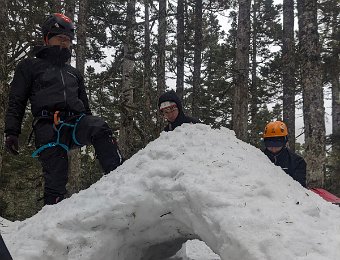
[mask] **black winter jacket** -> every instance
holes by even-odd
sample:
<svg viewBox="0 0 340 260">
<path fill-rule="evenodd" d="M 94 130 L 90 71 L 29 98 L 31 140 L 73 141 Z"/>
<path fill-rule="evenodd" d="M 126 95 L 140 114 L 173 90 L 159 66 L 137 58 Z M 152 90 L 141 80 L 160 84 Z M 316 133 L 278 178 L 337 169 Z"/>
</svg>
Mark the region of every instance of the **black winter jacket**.
<svg viewBox="0 0 340 260">
<path fill-rule="evenodd" d="M 176 94 L 175 91 L 171 90 L 171 91 L 166 92 L 159 97 L 158 103 L 158 107 L 160 107 L 161 103 L 168 101 L 171 101 L 176 103 L 179 111 L 179 114 L 174 122 L 168 122 L 168 124 L 164 129 L 164 131 L 171 131 L 173 130 L 184 123 L 199 123 L 199 120 L 185 115 L 183 109 L 182 104 L 179 98 Z"/>
<path fill-rule="evenodd" d="M 306 187 L 306 163 L 304 159 L 289 149 L 285 147 L 277 154 L 272 154 L 269 150 L 265 149 L 264 152 L 268 157 L 275 165 L 279 166 L 289 175 L 295 180 L 299 182 L 303 187 Z"/>
<path fill-rule="evenodd" d="M 27 58 L 20 62 L 17 66 L 11 86 L 9 97 L 9 102 L 5 120 L 5 131 L 6 135 L 19 135 L 21 132 L 21 125 L 28 99 L 31 104 L 31 109 L 33 116 L 40 116 L 43 110 L 50 112 L 59 111 L 68 111 L 76 113 L 81 113 L 92 114 L 89 108 L 88 99 L 85 91 L 84 80 L 80 72 L 75 68 L 65 63 L 70 57 L 70 52 L 66 49 L 62 49 L 58 46 L 44 46 L 39 48 L 36 54 L 36 58 Z"/>
</svg>

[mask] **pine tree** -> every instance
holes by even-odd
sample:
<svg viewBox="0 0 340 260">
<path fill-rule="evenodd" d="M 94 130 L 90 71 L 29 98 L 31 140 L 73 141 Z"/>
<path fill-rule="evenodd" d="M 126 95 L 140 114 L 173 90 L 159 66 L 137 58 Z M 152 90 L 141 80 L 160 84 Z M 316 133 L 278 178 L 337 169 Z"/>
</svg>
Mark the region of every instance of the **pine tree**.
<svg viewBox="0 0 340 260">
<path fill-rule="evenodd" d="M 331 85 L 332 99 L 332 133 L 330 136 L 330 142 L 331 146 L 330 153 L 327 159 L 328 163 L 326 184 L 326 188 L 330 190 L 336 194 L 340 195 L 340 131 L 340 81 L 339 83 L 340 67 L 339 55 L 340 53 L 340 40 L 339 19 L 340 5 L 339 1 L 333 0 L 327 0 L 321 2 L 319 5 L 321 13 L 319 20 L 320 22 L 322 48 L 321 52 L 322 56 L 323 85 Z"/>
<path fill-rule="evenodd" d="M 77 34 L 76 57 L 76 67 L 83 76 L 84 74 L 85 65 L 86 45 L 86 22 L 87 4 L 87 0 L 82 0 L 84 1 L 79 1 L 79 9 L 78 14 L 77 29 L 76 34 Z M 68 157 L 69 161 L 68 178 L 68 188 L 67 188 L 69 195 L 71 195 L 78 192 L 82 189 L 81 182 L 82 169 L 81 166 L 81 159 L 80 148 L 74 149 L 70 151 Z M 70 11 L 74 9 L 75 2 L 69 0 L 68 5 L 65 9 Z M 74 16 L 74 13 L 68 12 L 73 16 Z"/>
<path fill-rule="evenodd" d="M 301 75 L 303 90 L 303 109 L 305 132 L 305 136 L 306 154 L 305 158 L 307 165 L 307 180 L 309 187 L 323 187 L 324 183 L 325 157 L 325 125 L 324 118 L 325 114 L 324 109 L 322 81 L 320 66 L 320 51 L 318 30 L 317 23 L 317 0 L 298 0 L 299 30 L 299 45 L 301 57 L 300 61 L 301 71 Z"/>
<path fill-rule="evenodd" d="M 184 7 L 185 1 L 183 0 L 178 0 L 177 3 L 177 12 L 176 16 L 177 22 L 177 30 L 176 35 L 177 37 L 176 55 L 176 91 L 178 96 L 181 100 L 183 99 L 184 87 L 184 48 L 185 44 L 184 41 L 185 33 L 184 28 L 185 30 L 184 17 Z"/>
<path fill-rule="evenodd" d="M 239 10 L 237 38 L 236 49 L 235 72 L 234 81 L 235 87 L 235 91 L 233 109 L 233 118 L 232 120 L 233 128 L 238 138 L 244 141 L 248 140 L 247 133 L 248 111 L 249 95 L 248 91 L 249 85 L 248 86 L 249 74 L 249 56 L 250 34 L 250 14 L 251 0 L 239 0 Z"/>
<path fill-rule="evenodd" d="M 273 116 L 269 117 L 263 117 L 263 114 L 267 114 L 268 110 L 269 100 L 274 92 L 279 99 L 279 93 L 282 93 L 278 79 L 279 77 L 273 75 L 281 75 L 281 70 L 277 71 L 275 67 L 276 63 L 280 61 L 277 53 L 270 50 L 274 47 L 277 47 L 280 43 L 279 35 L 281 34 L 280 15 L 281 5 L 274 5 L 273 0 L 256 0 L 252 6 L 251 15 L 252 28 L 251 33 L 251 47 L 250 51 L 251 55 L 251 80 L 250 84 L 249 115 L 250 122 L 248 127 L 249 137 L 249 142 L 257 147 L 261 147 L 261 140 L 264 127 L 269 121 L 273 120 Z M 272 102 L 280 104 L 280 100 L 274 100 L 273 98 Z M 268 69 L 271 73 L 266 75 L 264 71 Z M 274 90 L 271 89 L 271 85 L 275 86 Z M 281 119 L 281 115 L 276 119 Z"/>
<path fill-rule="evenodd" d="M 194 18 L 195 16 L 194 25 L 194 65 L 193 76 L 192 99 L 192 115 L 196 118 L 199 114 L 199 107 L 201 92 L 201 66 L 202 61 L 201 57 L 203 45 L 202 47 L 202 19 L 203 5 L 202 0 L 196 0 L 195 5 Z"/>
<path fill-rule="evenodd" d="M 135 106 L 133 97 L 134 97 L 133 77 L 134 65 L 134 44 L 135 18 L 135 0 L 128 0 L 127 3 L 126 28 L 126 32 L 124 46 L 123 72 L 122 75 L 122 87 L 121 110 L 121 115 L 120 138 L 120 145 L 124 158 L 130 158 L 134 153 L 134 146 L 132 136 L 133 136 L 134 128 L 133 115 L 132 110 Z"/>
<path fill-rule="evenodd" d="M 283 65 L 282 67 L 283 81 L 282 79 L 283 87 L 283 121 L 287 124 L 289 136 L 289 146 L 291 150 L 295 151 L 295 85 L 295 51 L 294 28 L 294 0 L 283 0 L 283 34 L 282 57 L 282 61 Z"/>
</svg>

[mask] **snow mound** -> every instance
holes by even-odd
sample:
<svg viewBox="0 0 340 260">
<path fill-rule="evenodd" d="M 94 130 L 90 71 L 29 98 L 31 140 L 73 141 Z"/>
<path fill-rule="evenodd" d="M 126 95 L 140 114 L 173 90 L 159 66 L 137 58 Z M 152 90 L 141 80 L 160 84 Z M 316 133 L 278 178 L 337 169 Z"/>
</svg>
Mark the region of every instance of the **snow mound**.
<svg viewBox="0 0 340 260">
<path fill-rule="evenodd" d="M 46 206 L 37 214 L 31 218 L 21 222 L 15 222 L 9 232 L 5 232 L 4 239 L 15 260 L 94 260 L 128 260 L 165 259 L 175 253 L 187 239 L 199 238 L 224 260 L 285 260 L 289 259 L 328 260 L 340 259 L 340 208 L 325 201 L 315 194 L 305 189 L 283 172 L 280 168 L 273 165 L 260 150 L 237 139 L 232 131 L 225 128 L 214 130 L 208 126 L 199 124 L 195 125 L 188 124 L 178 128 L 174 132 L 162 133 L 160 137 L 135 155 L 112 173 L 105 176 L 89 188 L 54 206 Z"/>
<path fill-rule="evenodd" d="M 211 251 L 211 249 L 202 241 L 196 239 L 194 240 L 190 240 L 186 242 L 185 246 L 185 250 L 184 259 L 182 260 L 220 260 L 220 257 Z"/>
</svg>

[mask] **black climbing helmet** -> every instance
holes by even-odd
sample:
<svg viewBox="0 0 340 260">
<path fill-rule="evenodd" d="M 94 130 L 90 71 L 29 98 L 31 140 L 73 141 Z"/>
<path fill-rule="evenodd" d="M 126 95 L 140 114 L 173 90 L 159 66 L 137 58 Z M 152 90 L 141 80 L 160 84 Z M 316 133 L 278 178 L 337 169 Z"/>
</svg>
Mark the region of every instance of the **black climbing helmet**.
<svg viewBox="0 0 340 260">
<path fill-rule="evenodd" d="M 56 35 L 61 34 L 69 36 L 72 40 L 74 37 L 74 25 L 71 19 L 63 14 L 59 13 L 55 13 L 50 15 L 49 16 L 44 22 L 42 26 L 42 31 L 44 38 L 44 39 L 49 36 L 47 35 L 50 34 Z"/>
</svg>

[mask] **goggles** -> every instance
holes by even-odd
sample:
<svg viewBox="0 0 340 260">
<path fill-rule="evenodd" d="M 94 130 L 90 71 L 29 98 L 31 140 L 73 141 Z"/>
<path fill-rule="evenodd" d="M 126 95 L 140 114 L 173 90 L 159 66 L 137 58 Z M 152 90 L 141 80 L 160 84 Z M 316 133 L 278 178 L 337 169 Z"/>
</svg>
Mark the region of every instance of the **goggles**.
<svg viewBox="0 0 340 260">
<path fill-rule="evenodd" d="M 166 115 L 171 113 L 179 109 L 177 108 L 176 104 L 173 105 L 172 105 L 168 107 L 164 108 L 160 110 L 163 115 Z"/>
</svg>

